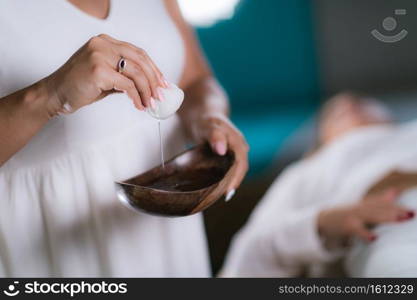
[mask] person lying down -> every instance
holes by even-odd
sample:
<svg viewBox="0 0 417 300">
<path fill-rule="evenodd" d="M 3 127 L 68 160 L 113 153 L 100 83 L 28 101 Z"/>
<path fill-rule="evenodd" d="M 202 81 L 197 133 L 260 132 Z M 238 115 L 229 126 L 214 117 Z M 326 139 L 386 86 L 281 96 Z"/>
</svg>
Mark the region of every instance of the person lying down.
<svg viewBox="0 0 417 300">
<path fill-rule="evenodd" d="M 349 94 L 343 94 L 335 97 L 326 104 L 319 119 L 319 149 L 287 168 L 276 180 L 254 211 L 245 227 L 234 237 L 220 277 L 272 277 L 325 276 L 384 277 L 417 277 L 417 223 L 414 217 L 417 206 L 417 121 L 401 124 L 392 123 L 389 111 L 377 101 Z"/>
</svg>

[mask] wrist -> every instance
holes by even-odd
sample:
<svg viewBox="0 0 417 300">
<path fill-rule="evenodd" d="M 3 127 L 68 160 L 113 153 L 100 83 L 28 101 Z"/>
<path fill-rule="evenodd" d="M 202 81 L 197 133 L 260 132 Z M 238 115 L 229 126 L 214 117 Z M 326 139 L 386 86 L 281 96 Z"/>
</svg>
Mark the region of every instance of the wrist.
<svg viewBox="0 0 417 300">
<path fill-rule="evenodd" d="M 326 209 L 320 211 L 317 218 L 317 230 L 321 238 L 326 239 L 338 237 L 342 236 L 344 234 L 341 232 L 340 223 L 343 217 L 340 213 L 341 212 L 339 208 L 330 208 Z"/>
<path fill-rule="evenodd" d="M 49 112 L 50 98 L 51 98 L 45 83 L 43 80 L 40 81 L 25 89 L 22 92 L 21 102 L 23 106 L 34 118 L 44 122 L 48 121 L 51 117 Z"/>
<path fill-rule="evenodd" d="M 53 80 L 52 81 L 51 77 L 46 77 L 48 78 L 45 78 L 39 82 L 40 87 L 44 92 L 46 96 L 44 100 L 43 107 L 44 110 L 48 116 L 49 120 L 50 119 L 60 114 L 65 112 L 64 105 L 64 101 L 59 96 L 57 92 L 57 90 Z"/>
</svg>

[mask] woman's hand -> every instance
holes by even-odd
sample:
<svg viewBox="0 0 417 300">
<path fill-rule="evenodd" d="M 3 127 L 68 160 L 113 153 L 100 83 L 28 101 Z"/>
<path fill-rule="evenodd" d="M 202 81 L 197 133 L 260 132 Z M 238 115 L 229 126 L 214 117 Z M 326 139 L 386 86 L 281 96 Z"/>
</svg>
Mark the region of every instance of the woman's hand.
<svg viewBox="0 0 417 300">
<path fill-rule="evenodd" d="M 220 114 L 213 116 L 209 116 L 201 118 L 199 124 L 195 124 L 193 127 L 193 134 L 196 139 L 202 141 L 207 141 L 215 153 L 219 155 L 225 155 L 228 150 L 229 149 L 234 152 L 235 158 L 237 162 L 237 166 L 232 177 L 232 179 L 226 190 L 226 201 L 230 200 L 233 196 L 236 190 L 244 178 L 248 168 L 248 153 L 249 147 L 240 131 L 232 124 L 228 118 Z"/>
<path fill-rule="evenodd" d="M 390 189 L 379 195 L 374 195 L 368 196 L 358 203 L 349 206 L 324 210 L 319 214 L 318 221 L 318 229 L 321 236 L 326 239 L 343 239 L 353 237 L 358 237 L 366 241 L 374 241 L 377 237 L 369 228 L 375 225 L 392 222 L 400 222 L 412 219 L 416 213 L 394 203 L 400 192 L 394 189 Z"/>
<path fill-rule="evenodd" d="M 160 99 L 158 87 L 168 87 L 162 74 L 145 51 L 131 44 L 114 39 L 107 35 L 103 34 L 92 38 L 83 46 L 60 68 L 42 81 L 46 87 L 49 96 L 47 105 L 48 115 L 53 116 L 59 113 L 66 113 L 75 111 L 80 108 L 100 99 L 113 92 L 124 92 L 133 100 L 136 107 L 141 110 L 151 105 L 151 98 Z M 118 72 L 118 64 L 122 56 L 126 63 L 123 72 Z"/>
<path fill-rule="evenodd" d="M 209 142 L 213 150 L 220 155 L 225 155 L 228 149 L 234 152 L 237 163 L 232 179 L 226 190 L 226 201 L 231 199 L 244 177 L 248 169 L 248 157 L 247 159 L 248 146 L 241 134 L 226 117 L 229 111 L 228 99 L 226 94 L 221 87 L 219 83 L 215 80 L 209 67 L 201 51 L 197 40 L 192 29 L 183 18 L 177 1 L 166 0 L 165 3 L 167 10 L 180 33 L 185 47 L 185 60 L 183 73 L 179 85 L 185 91 L 185 99 L 181 108 L 178 113 L 187 131 L 196 141 L 203 142 Z"/>
</svg>

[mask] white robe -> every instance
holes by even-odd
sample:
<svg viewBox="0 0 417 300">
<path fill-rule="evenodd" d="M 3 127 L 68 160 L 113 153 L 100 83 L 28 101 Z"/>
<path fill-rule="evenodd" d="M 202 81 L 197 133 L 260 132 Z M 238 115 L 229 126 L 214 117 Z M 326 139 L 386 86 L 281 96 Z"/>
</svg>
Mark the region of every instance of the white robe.
<svg viewBox="0 0 417 300">
<path fill-rule="evenodd" d="M 298 276 L 305 266 L 313 267 L 333 261 L 341 255 L 340 251 L 330 252 L 324 248 L 316 229 L 317 215 L 322 209 L 359 200 L 365 195 L 369 187 L 381 179 L 392 170 L 417 171 L 417 121 L 399 126 L 384 125 L 361 128 L 349 133 L 323 148 L 317 153 L 290 166 L 277 179 L 256 208 L 245 227 L 234 237 L 221 275 L 228 277 L 238 276 L 245 277 L 287 277 Z M 406 223 L 385 225 L 377 229 L 380 238 L 370 246 L 358 241 L 348 255 L 349 259 L 346 267 L 349 274 L 353 276 L 398 276 L 399 265 L 402 265 L 403 276 L 417 276 L 417 240 L 407 243 L 407 247 L 399 245 L 392 247 L 390 241 L 395 230 L 395 235 L 407 235 L 417 236 L 417 222 L 414 220 Z M 417 194 L 411 190 L 401 196 L 401 201 L 412 209 L 417 209 Z M 404 238 L 398 237 L 397 240 L 405 243 Z"/>
</svg>

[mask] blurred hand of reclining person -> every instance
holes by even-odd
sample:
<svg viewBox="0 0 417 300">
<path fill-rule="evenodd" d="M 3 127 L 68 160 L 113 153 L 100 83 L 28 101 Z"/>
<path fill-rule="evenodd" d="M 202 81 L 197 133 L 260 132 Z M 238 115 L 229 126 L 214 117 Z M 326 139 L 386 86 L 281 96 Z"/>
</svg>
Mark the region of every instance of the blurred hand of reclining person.
<svg viewBox="0 0 417 300">
<path fill-rule="evenodd" d="M 320 236 L 324 239 L 326 246 L 332 245 L 332 242 L 337 241 L 347 244 L 352 237 L 357 237 L 369 242 L 374 241 L 377 237 L 371 230 L 372 226 L 384 223 L 401 222 L 409 220 L 414 217 L 414 212 L 397 204 L 395 201 L 401 192 L 397 189 L 389 189 L 384 192 L 377 195 L 366 196 L 363 200 L 357 203 L 341 207 L 326 209 L 320 212 L 317 223 Z"/>
</svg>

